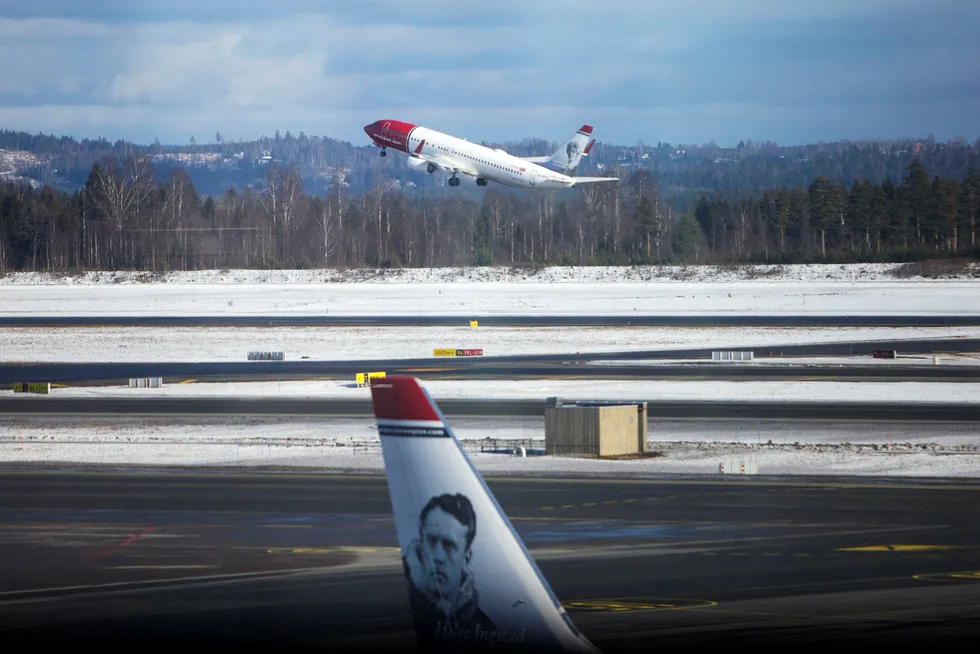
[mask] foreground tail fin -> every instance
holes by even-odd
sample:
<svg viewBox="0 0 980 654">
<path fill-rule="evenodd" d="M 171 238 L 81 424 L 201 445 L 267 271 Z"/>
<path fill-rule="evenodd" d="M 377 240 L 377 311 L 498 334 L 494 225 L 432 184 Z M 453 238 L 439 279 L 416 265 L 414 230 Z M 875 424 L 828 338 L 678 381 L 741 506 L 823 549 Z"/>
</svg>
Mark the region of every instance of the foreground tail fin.
<svg viewBox="0 0 980 654">
<path fill-rule="evenodd" d="M 426 391 L 411 377 L 391 377 L 372 380 L 371 390 L 399 544 L 420 651 L 490 647 L 504 650 L 544 652 L 598 652 L 574 627 L 498 503 L 460 446 L 446 420 Z"/>
</svg>

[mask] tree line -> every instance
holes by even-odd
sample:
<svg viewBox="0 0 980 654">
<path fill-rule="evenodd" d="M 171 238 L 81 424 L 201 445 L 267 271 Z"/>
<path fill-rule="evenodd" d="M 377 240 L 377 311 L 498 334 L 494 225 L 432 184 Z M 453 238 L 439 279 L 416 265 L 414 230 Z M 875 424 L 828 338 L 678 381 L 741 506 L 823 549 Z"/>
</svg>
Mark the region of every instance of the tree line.
<svg viewBox="0 0 980 654">
<path fill-rule="evenodd" d="M 391 267 L 597 265 L 695 263 L 781 263 L 920 260 L 925 258 L 978 255 L 977 224 L 980 213 L 980 175 L 970 167 L 963 180 L 930 177 L 921 163 L 914 160 L 898 183 L 861 181 L 848 185 L 820 177 L 807 186 L 773 188 L 744 198 L 705 193 L 679 208 L 666 198 L 658 175 L 646 169 L 633 170 L 618 182 L 588 185 L 567 191 L 515 193 L 492 185 L 480 195 L 411 196 L 389 178 L 377 177 L 369 190 L 355 194 L 335 179 L 328 194 L 306 193 L 298 168 L 274 164 L 266 169 L 262 185 L 215 195 L 201 195 L 185 170 L 176 167 L 162 180 L 147 157 L 128 156 L 94 163 L 82 188 L 69 192 L 8 182 L 0 184 L 0 272 L 23 271 L 251 269 Z"/>
<path fill-rule="evenodd" d="M 631 146 L 598 142 L 576 172 L 582 175 L 611 174 L 621 178 L 640 168 L 656 174 L 661 193 L 671 204 L 674 211 L 682 212 L 705 193 L 719 191 L 738 199 L 773 188 L 807 186 L 820 177 L 850 186 L 860 180 L 899 183 L 914 159 L 919 161 L 932 175 L 962 181 L 968 168 L 980 169 L 980 139 L 972 144 L 961 138 L 939 143 L 931 135 L 924 138 L 865 141 L 845 141 L 789 146 L 768 142 L 741 142 L 730 148 L 714 144 L 682 145 L 662 142 L 652 145 L 641 142 Z M 183 167 L 201 195 L 221 195 L 230 187 L 241 193 L 248 186 L 258 186 L 266 175 L 265 156 L 283 166 L 296 168 L 307 192 L 323 195 L 329 192 L 334 173 L 339 171 L 349 191 L 359 194 L 368 192 L 383 178 L 401 182 L 404 192 L 411 197 L 467 193 L 477 200 L 482 196 L 473 189 L 447 189 L 441 175 L 422 175 L 409 169 L 403 157 L 381 157 L 366 139 L 353 143 L 332 138 L 289 133 L 249 140 L 230 139 L 220 134 L 200 135 L 184 144 L 140 144 L 122 140 L 82 139 L 0 130 L 0 150 L 27 150 L 45 161 L 18 173 L 67 191 L 84 186 L 92 166 L 105 158 L 150 157 L 161 177 L 167 178 L 175 168 Z M 530 138 L 515 142 L 485 143 L 522 157 L 551 154 L 561 142 Z M 199 157 L 197 164 L 187 158 Z"/>
</svg>

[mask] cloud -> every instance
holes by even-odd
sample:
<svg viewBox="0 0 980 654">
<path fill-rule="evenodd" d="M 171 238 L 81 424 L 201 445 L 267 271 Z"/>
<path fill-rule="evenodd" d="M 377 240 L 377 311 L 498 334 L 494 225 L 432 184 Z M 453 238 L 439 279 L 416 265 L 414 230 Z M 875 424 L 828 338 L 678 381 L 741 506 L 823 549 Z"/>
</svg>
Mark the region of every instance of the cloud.
<svg viewBox="0 0 980 654">
<path fill-rule="evenodd" d="M 449 131 L 465 130 L 468 139 L 501 141 L 533 136 L 558 140 L 584 122 L 593 123 L 601 140 L 620 143 L 668 141 L 736 143 L 746 137 L 784 142 L 924 134 L 976 136 L 980 47 L 970 30 L 980 19 L 980 4 L 972 0 L 826 0 L 820 3 L 712 0 L 500 1 L 470 6 L 449 0 L 409 3 L 393 0 L 362 0 L 326 10 L 311 0 L 189 2 L 176 0 L 156 5 L 107 1 L 37 0 L 0 10 L 0 60 L 17 62 L 0 70 L 0 127 L 90 136 L 183 142 L 193 133 L 202 141 L 215 133 L 246 138 L 288 130 L 364 142 L 361 126 L 380 117 L 396 117 Z"/>
</svg>

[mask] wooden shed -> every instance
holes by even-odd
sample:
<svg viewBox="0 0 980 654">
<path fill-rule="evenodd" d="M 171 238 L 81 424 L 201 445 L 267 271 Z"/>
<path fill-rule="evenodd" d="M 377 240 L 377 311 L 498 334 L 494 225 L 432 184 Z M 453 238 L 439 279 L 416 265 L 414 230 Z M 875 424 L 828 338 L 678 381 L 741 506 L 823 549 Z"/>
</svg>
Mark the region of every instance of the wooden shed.
<svg viewBox="0 0 980 654">
<path fill-rule="evenodd" d="M 609 457 L 646 453 L 648 432 L 645 402 L 618 403 L 614 402 L 581 402 L 564 406 L 557 398 L 551 398 L 545 410 L 545 454 L 560 456 Z"/>
</svg>

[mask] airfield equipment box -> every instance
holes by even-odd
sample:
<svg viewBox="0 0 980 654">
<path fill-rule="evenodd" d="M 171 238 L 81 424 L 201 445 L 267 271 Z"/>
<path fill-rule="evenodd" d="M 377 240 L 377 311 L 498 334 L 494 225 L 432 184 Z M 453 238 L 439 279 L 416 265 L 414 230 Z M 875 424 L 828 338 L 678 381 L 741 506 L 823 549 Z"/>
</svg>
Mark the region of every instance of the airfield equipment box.
<svg viewBox="0 0 980 654">
<path fill-rule="evenodd" d="M 645 402 L 623 403 L 607 402 L 580 402 L 574 405 L 563 405 L 556 401 L 553 406 L 545 408 L 545 436 L 546 454 L 560 456 L 605 457 L 639 454 L 647 452 L 647 406 Z"/>
</svg>

